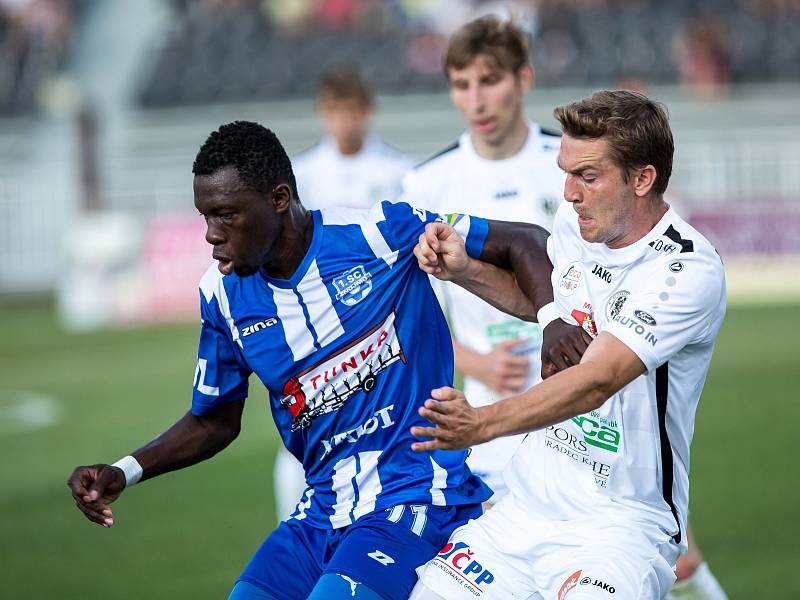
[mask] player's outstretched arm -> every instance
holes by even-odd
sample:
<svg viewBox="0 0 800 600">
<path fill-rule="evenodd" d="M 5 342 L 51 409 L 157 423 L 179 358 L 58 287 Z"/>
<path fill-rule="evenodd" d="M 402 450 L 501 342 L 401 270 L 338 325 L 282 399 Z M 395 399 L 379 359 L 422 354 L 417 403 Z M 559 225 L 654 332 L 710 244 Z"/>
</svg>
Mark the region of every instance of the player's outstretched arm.
<svg viewBox="0 0 800 600">
<path fill-rule="evenodd" d="M 440 388 L 433 391 L 432 395 L 419 410 L 419 414 L 429 420 L 435 427 L 412 427 L 411 434 L 431 440 L 412 444 L 414 451 L 430 451 L 438 449 L 463 449 L 498 437 L 537 430 L 598 408 L 610 397 L 645 371 L 645 365 L 631 349 L 610 333 L 602 332 L 589 346 L 579 365 L 558 373 L 524 393 L 478 408 L 471 407 L 462 393 L 451 388 Z"/>
<path fill-rule="evenodd" d="M 547 231 L 532 224 L 489 221 L 488 232 L 479 261 L 467 256 L 463 240 L 450 225 L 438 222 L 427 225 L 414 251 L 422 270 L 440 279 L 453 281 L 503 311 L 528 321 L 535 321 L 538 310 L 553 300 L 550 278 L 552 267 L 546 252 Z"/>
<path fill-rule="evenodd" d="M 158 437 L 132 454 L 142 468 L 142 480 L 198 463 L 211 457 L 229 445 L 239 434 L 244 401 L 223 404 L 207 415 L 197 416 L 189 412 Z M 122 469 L 105 463 L 88 466 L 79 466 L 73 472 L 67 482 L 77 506 L 90 521 L 109 527 L 114 524 L 113 513 L 109 505 L 117 499 L 125 489 L 126 479 Z"/>
</svg>

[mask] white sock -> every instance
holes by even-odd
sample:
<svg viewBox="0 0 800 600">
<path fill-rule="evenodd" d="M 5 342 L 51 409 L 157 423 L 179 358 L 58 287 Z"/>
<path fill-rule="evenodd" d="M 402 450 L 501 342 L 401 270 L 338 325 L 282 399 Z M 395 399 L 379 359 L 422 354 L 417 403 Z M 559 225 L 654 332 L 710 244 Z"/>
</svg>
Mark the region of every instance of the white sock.
<svg viewBox="0 0 800 600">
<path fill-rule="evenodd" d="M 667 600 L 728 600 L 728 597 L 711 571 L 706 562 L 703 562 L 695 571 L 690 578 L 676 583 L 666 597 Z"/>
</svg>

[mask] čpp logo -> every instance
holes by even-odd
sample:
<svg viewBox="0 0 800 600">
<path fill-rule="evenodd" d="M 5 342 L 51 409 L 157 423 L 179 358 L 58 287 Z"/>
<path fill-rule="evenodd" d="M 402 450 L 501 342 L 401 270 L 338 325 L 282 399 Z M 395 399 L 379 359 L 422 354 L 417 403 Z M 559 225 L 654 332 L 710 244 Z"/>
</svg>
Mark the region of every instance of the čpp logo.
<svg viewBox="0 0 800 600">
<path fill-rule="evenodd" d="M 494 575 L 489 570 L 484 568 L 474 557 L 475 553 L 470 548 L 468 544 L 463 542 L 452 543 L 448 542 L 440 551 L 437 558 L 453 568 L 461 574 L 465 579 L 473 581 L 476 586 L 483 584 L 491 584 L 494 579 Z"/>
</svg>

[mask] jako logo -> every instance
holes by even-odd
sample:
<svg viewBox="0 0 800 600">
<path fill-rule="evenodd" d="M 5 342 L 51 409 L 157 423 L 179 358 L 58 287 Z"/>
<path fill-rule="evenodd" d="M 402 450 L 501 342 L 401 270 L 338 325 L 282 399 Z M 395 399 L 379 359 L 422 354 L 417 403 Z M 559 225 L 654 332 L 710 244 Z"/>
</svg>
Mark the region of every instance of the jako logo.
<svg viewBox="0 0 800 600">
<path fill-rule="evenodd" d="M 584 577 L 580 582 L 581 585 L 591 585 L 597 587 L 599 587 L 603 590 L 611 594 L 615 594 L 615 587 L 596 579 L 594 580 L 588 577 Z"/>
<path fill-rule="evenodd" d="M 464 578 L 466 584 L 476 588 L 478 591 L 482 591 L 478 586 L 482 584 L 490 584 L 494 581 L 494 576 L 489 570 L 484 568 L 478 561 L 474 559 L 474 552 L 469 548 L 468 544 L 461 542 L 454 543 L 448 542 L 439 552 L 436 558 L 448 567 L 454 568 L 456 572 Z"/>
<path fill-rule="evenodd" d="M 611 272 L 596 263 L 593 269 L 592 273 L 607 283 L 612 283 L 612 277 Z"/>
<path fill-rule="evenodd" d="M 241 333 L 242 337 L 246 337 L 252 334 L 267 328 L 274 326 L 278 322 L 276 318 L 271 317 L 256 323 L 252 325 L 247 326 L 243 328 Z"/>
<path fill-rule="evenodd" d="M 557 600 L 564 600 L 569 591 L 578 585 L 582 571 L 579 569 L 567 578 L 564 582 L 559 590 L 557 597 Z"/>
</svg>

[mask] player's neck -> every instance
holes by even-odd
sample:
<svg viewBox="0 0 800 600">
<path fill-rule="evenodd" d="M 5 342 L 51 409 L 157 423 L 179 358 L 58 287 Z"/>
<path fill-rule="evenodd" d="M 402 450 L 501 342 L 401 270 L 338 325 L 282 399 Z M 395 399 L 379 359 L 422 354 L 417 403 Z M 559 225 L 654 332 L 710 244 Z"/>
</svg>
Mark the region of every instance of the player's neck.
<svg viewBox="0 0 800 600">
<path fill-rule="evenodd" d="M 335 140 L 336 146 L 340 154 L 344 156 L 353 156 L 359 153 L 364 146 L 364 141 L 363 137 L 358 139 L 345 139 Z"/>
<path fill-rule="evenodd" d="M 661 198 L 657 199 L 650 199 L 643 205 L 642 209 L 630 228 L 623 237 L 612 242 L 608 242 L 607 246 L 612 249 L 618 249 L 629 246 L 639 241 L 650 233 L 653 229 L 664 216 L 669 209 L 669 205 Z"/>
<path fill-rule="evenodd" d="M 263 270 L 271 277 L 278 279 L 290 279 L 304 259 L 313 238 L 314 228 L 312 213 L 306 209 L 298 202 L 294 202 L 284 218 L 283 225 L 279 239 L 276 244 L 278 250 L 271 259 L 262 266 Z"/>
<path fill-rule="evenodd" d="M 490 141 L 482 139 L 478 136 L 474 135 L 470 136 L 473 146 L 477 154 L 482 158 L 486 160 L 503 160 L 514 156 L 520 152 L 524 146 L 528 138 L 529 132 L 529 127 L 527 122 L 524 117 L 520 114 L 507 134 L 497 141 Z"/>
</svg>

